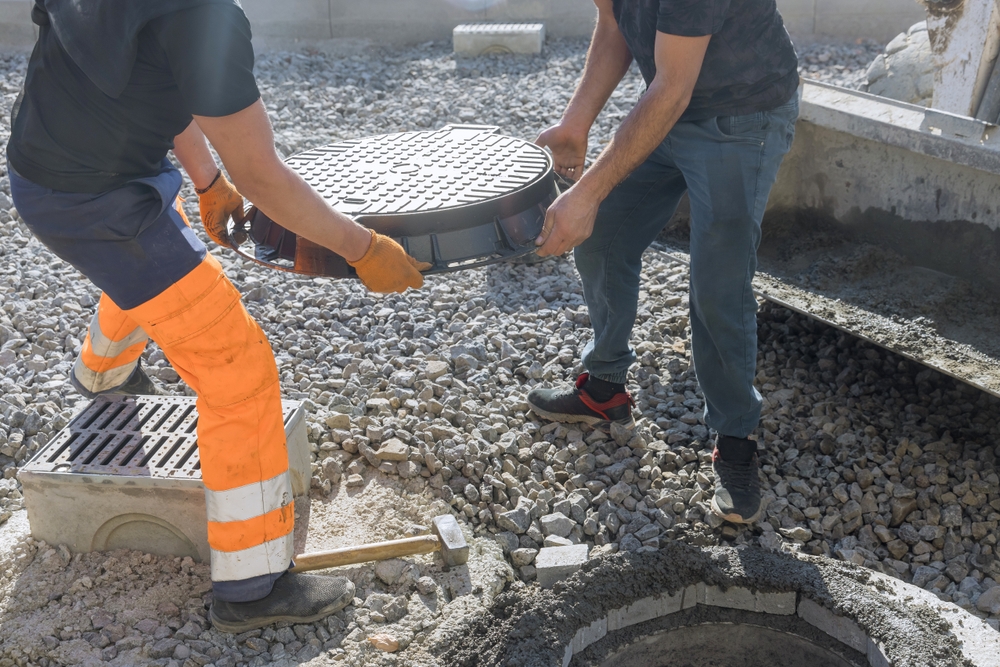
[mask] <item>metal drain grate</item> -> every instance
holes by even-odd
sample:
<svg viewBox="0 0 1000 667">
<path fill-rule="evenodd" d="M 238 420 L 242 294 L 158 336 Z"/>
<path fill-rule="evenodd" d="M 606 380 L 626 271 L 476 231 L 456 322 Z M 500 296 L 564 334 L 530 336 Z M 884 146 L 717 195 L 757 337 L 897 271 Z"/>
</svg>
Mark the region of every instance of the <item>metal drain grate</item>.
<svg viewBox="0 0 1000 667">
<path fill-rule="evenodd" d="M 188 397 L 144 396 L 103 396 L 96 399 L 40 450 L 24 468 L 25 472 L 44 473 L 71 473 L 141 477 L 201 479 L 200 464 L 196 432 L 197 424 L 196 399 Z M 296 404 L 283 404 L 283 416 L 286 428 L 296 409 Z"/>
</svg>

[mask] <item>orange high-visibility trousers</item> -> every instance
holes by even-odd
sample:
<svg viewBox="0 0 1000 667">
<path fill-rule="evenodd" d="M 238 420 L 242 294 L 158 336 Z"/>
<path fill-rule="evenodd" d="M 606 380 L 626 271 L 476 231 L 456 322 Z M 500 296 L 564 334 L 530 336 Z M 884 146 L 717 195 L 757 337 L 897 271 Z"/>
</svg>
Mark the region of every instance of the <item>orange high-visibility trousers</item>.
<svg viewBox="0 0 1000 667">
<path fill-rule="evenodd" d="M 287 569 L 291 560 L 294 513 L 276 363 L 265 335 L 240 302 L 240 294 L 223 273 L 217 260 L 208 254 L 200 265 L 157 297 L 122 313 L 139 326 L 156 342 L 179 375 L 197 394 L 199 452 L 206 497 L 212 580 L 218 590 L 220 582 L 258 580 L 267 593 L 273 578 Z"/>
</svg>

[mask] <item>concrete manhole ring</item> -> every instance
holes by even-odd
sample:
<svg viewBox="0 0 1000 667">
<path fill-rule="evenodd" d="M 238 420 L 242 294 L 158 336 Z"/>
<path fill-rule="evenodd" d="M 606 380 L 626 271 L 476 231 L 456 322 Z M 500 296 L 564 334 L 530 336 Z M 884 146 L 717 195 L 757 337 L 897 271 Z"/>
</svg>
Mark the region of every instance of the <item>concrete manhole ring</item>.
<svg viewBox="0 0 1000 667">
<path fill-rule="evenodd" d="M 765 551 L 760 549 L 719 547 L 702 549 L 673 541 L 654 553 L 619 553 L 587 562 L 582 570 L 548 590 L 517 584 L 497 597 L 493 605 L 472 621 L 459 640 L 442 652 L 445 664 L 455 667 L 483 665 L 530 667 L 709 667 L 735 665 L 750 667 L 991 667 L 998 664 L 1000 635 L 980 619 L 924 590 L 879 573 L 841 561 Z"/>
</svg>

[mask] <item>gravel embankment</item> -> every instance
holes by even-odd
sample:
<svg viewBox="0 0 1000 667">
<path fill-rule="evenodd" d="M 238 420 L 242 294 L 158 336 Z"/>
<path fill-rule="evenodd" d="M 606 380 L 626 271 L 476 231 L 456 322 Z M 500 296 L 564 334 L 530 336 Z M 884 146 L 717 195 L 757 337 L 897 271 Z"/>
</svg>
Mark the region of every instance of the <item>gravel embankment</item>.
<svg viewBox="0 0 1000 667">
<path fill-rule="evenodd" d="M 646 254 L 645 283 L 635 334 L 640 360 L 632 378 L 643 420 L 636 433 L 585 431 L 536 421 L 526 410 L 525 395 L 536 385 L 565 382 L 579 373 L 578 354 L 591 335 L 578 277 L 570 259 L 496 266 L 428 279 L 424 290 L 389 296 L 368 295 L 357 282 L 292 277 L 241 261 L 228 251 L 214 250 L 273 343 L 286 397 L 306 400 L 314 455 L 314 505 L 321 506 L 333 490 L 392 480 L 423 488 L 449 504 L 481 536 L 494 535 L 518 576 L 530 582 L 536 550 L 547 543 L 588 542 L 600 551 L 654 549 L 668 538 L 704 545 L 725 542 L 829 554 L 914 582 L 996 623 L 1000 616 L 1000 563 L 995 556 L 1000 487 L 995 465 L 1000 424 L 999 400 L 768 303 L 761 307 L 758 383 L 767 401 L 761 432 L 766 452 L 766 519 L 750 529 L 723 525 L 707 511 L 712 489 L 709 439 L 701 418 L 703 400 L 689 364 L 686 266 L 656 246 Z M 200 564 L 123 552 L 77 556 L 24 539 L 0 550 L 0 665 L 140 664 L 231 667 L 237 664 L 433 664 L 440 607 L 416 613 L 404 596 L 432 593 L 434 582 L 392 573 L 366 577 L 354 605 L 324 623 L 267 630 L 233 638 L 206 628 L 207 568 Z M 557 119 L 583 66 L 584 41 L 550 43 L 544 56 L 456 61 L 444 45 L 366 53 L 344 58 L 301 52 L 262 55 L 257 63 L 261 86 L 284 155 L 345 138 L 461 122 L 495 124 L 508 134 L 529 139 Z M 0 175 L 0 525 L 12 534 L 24 515 L 15 472 L 80 406 L 79 398 L 64 384 L 99 293 L 29 236 L 10 208 L 8 179 Z M 810 47 L 804 59 L 807 76 L 853 84 L 872 55 L 868 47 Z M 606 141 L 641 89 L 634 72 L 615 94 L 592 133 L 591 155 Z M 8 114 L 27 60 L 0 55 L 0 142 L 8 138 Z M 402 653 L 377 655 L 364 638 L 388 626 L 406 636 Z M 174 393 L 187 391 L 153 345 L 145 356 L 152 373 Z M 382 462 L 375 453 L 390 438 L 406 446 L 407 462 Z M 184 189 L 188 214 L 196 216 L 194 192 Z"/>
</svg>

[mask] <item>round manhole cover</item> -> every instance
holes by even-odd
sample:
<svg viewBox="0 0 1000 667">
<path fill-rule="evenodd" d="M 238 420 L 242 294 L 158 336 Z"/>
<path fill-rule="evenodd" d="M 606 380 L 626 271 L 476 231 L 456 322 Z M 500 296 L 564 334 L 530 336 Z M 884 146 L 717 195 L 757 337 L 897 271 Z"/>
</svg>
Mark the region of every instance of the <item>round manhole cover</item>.
<svg viewBox="0 0 1000 667">
<path fill-rule="evenodd" d="M 427 273 L 455 271 L 533 252 L 534 240 L 541 229 L 546 208 L 558 194 L 549 154 L 530 142 L 498 134 L 497 128 L 481 126 L 448 126 L 437 131 L 397 133 L 341 142 L 292 156 L 286 162 L 335 208 L 377 232 L 396 238 L 411 255 L 434 266 Z M 330 251 L 284 229 L 254 207 L 248 213 L 249 237 L 255 245 L 253 258 L 275 268 L 307 274 L 342 277 L 354 274 L 344 260 Z"/>
</svg>

